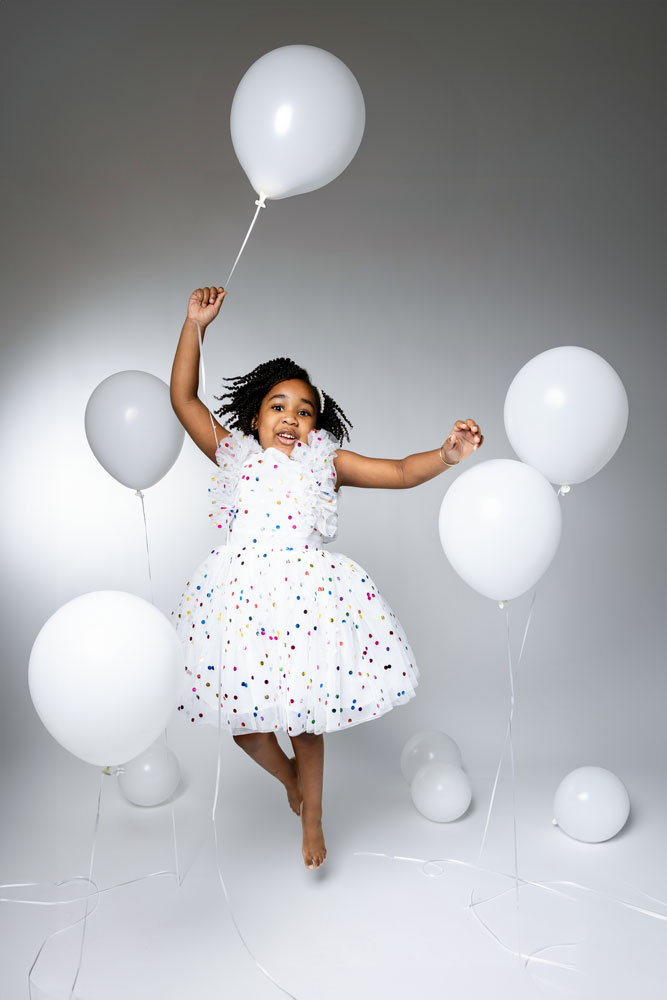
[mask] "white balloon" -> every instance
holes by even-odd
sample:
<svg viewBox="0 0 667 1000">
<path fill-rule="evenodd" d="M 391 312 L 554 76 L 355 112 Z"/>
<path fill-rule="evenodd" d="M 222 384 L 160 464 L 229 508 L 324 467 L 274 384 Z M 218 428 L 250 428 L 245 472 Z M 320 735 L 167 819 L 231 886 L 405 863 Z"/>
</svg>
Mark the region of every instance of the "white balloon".
<svg viewBox="0 0 667 1000">
<path fill-rule="evenodd" d="M 491 460 L 474 466 L 453 481 L 442 501 L 439 517 L 440 540 L 447 559 L 462 579 L 481 594 L 499 601 L 513 599 L 533 587 L 548 568 L 557 550 L 561 535 L 562 515 L 555 491 L 542 474 L 532 467 L 513 460 Z"/>
<path fill-rule="evenodd" d="M 472 796 L 472 792 L 469 780 L 464 772 L 454 764 L 437 761 L 432 761 L 419 769 L 412 780 L 411 789 L 412 801 L 419 812 L 428 819 L 437 822 L 449 822 L 459 818 L 469 807 Z"/>
<path fill-rule="evenodd" d="M 236 154 L 256 193 L 271 199 L 280 199 L 314 190 L 328 183 L 340 174 L 354 157 L 363 136 L 365 121 L 365 107 L 362 93 L 356 78 L 342 61 L 327 51 L 308 45 L 289 45 L 267 52 L 249 68 L 239 84 L 232 103 L 230 122 L 232 140 Z"/>
<path fill-rule="evenodd" d="M 90 396 L 85 413 L 85 431 L 90 447 L 100 464 L 119 482 L 136 490 L 142 490 L 153 485 L 165 475 L 177 459 L 183 445 L 185 433 L 171 406 L 169 386 L 156 376 L 143 371 L 128 370 L 115 373 L 100 383 Z"/>
<path fill-rule="evenodd" d="M 606 841 L 616 835 L 626 823 L 630 809 L 630 799 L 625 785 L 612 771 L 596 766 L 584 766 L 570 772 L 559 785 L 554 798 L 554 816 L 556 822 L 566 834 L 575 839 L 591 843 Z"/>
<path fill-rule="evenodd" d="M 551 482 L 566 485 L 583 482 L 593 476 L 612 458 L 623 438 L 628 424 L 628 398 L 621 379 L 608 362 L 590 350 L 574 346 L 565 346 L 546 351 L 530 360 L 516 375 L 507 392 L 504 409 L 505 431 L 515 452 L 522 461 L 540 470 Z"/>
<path fill-rule="evenodd" d="M 119 787 L 125 798 L 131 803 L 142 806 L 153 806 L 164 802 L 171 797 L 179 784 L 180 776 L 179 764 L 176 755 L 163 742 L 159 741 L 132 760 L 124 764 L 118 776 Z"/>
<path fill-rule="evenodd" d="M 96 765 L 118 765 L 135 757 L 152 744 L 164 729 L 177 704 L 183 674 L 182 647 L 175 630 L 169 620 L 150 603 L 132 594 L 115 591 L 99 591 L 82 595 L 65 604 L 48 619 L 37 636 L 30 655 L 28 679 L 30 692 L 36 711 L 48 731 L 62 746 L 83 760 Z"/>
<path fill-rule="evenodd" d="M 411 783 L 416 772 L 427 763 L 436 760 L 446 763 L 451 763 L 461 768 L 462 763 L 462 757 L 460 749 L 453 739 L 444 733 L 437 731 L 430 730 L 415 734 L 407 740 L 401 753 L 400 764 L 403 775 L 407 782 Z"/>
</svg>

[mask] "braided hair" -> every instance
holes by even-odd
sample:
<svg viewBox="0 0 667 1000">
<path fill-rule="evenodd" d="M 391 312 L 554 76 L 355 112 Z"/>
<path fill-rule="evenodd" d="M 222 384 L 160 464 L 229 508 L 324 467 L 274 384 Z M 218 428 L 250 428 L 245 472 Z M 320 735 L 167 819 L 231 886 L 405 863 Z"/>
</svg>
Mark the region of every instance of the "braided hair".
<svg viewBox="0 0 667 1000">
<path fill-rule="evenodd" d="M 298 379 L 307 383 L 313 389 L 317 403 L 316 428 L 330 431 L 342 445 L 344 436 L 349 442 L 349 434 L 346 425 L 353 426 L 334 399 L 314 386 L 307 371 L 289 358 L 281 357 L 260 364 L 246 375 L 222 379 L 232 385 L 229 391 L 215 397 L 218 401 L 226 400 L 215 413 L 229 428 L 236 428 L 258 440 L 258 431 L 251 426 L 254 417 L 259 412 L 262 401 L 274 385 L 285 380 Z M 227 415 L 231 415 L 231 420 L 225 419 Z M 325 402 L 322 408 L 321 399 Z"/>
</svg>

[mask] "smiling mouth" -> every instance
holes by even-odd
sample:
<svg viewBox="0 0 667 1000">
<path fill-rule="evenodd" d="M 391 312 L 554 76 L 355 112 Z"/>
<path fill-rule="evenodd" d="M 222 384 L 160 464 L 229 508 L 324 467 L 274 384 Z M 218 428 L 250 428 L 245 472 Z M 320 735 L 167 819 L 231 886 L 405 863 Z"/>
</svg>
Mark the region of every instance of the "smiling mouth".
<svg viewBox="0 0 667 1000">
<path fill-rule="evenodd" d="M 277 434 L 278 438 L 285 443 L 292 443 L 297 440 L 296 436 L 288 432 L 282 432 Z"/>
</svg>

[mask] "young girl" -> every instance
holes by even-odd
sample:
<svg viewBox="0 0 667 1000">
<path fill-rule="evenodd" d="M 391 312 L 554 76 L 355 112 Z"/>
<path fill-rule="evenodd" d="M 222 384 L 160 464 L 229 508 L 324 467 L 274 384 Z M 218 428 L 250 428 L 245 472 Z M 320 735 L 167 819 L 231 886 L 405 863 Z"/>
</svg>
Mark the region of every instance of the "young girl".
<svg viewBox="0 0 667 1000">
<path fill-rule="evenodd" d="M 376 718 L 414 696 L 419 674 L 400 623 L 363 568 L 348 557 L 321 547 L 337 536 L 337 494 L 342 485 L 394 489 L 418 486 L 458 463 L 483 444 L 483 436 L 474 420 L 457 421 L 442 447 L 396 460 L 369 458 L 339 447 L 351 424 L 335 400 L 311 383 L 308 373 L 286 357 L 266 362 L 245 376 L 228 379 L 233 388 L 218 399 L 229 400 L 216 411 L 226 426 L 214 420 L 198 396 L 199 345 L 197 323 L 203 332 L 219 312 L 225 293 L 221 286 L 194 290 L 175 355 L 171 380 L 171 401 L 189 436 L 217 467 L 211 492 L 213 524 L 228 535 L 195 572 L 182 595 L 175 620 L 184 645 L 187 684 L 180 709 L 194 722 L 217 722 L 220 710 L 238 745 L 286 787 L 289 804 L 302 821 L 304 863 L 309 870 L 319 867 L 327 854 L 322 829 L 323 734 Z M 276 739 L 276 730 L 287 732 L 296 756 L 288 759 Z"/>
</svg>

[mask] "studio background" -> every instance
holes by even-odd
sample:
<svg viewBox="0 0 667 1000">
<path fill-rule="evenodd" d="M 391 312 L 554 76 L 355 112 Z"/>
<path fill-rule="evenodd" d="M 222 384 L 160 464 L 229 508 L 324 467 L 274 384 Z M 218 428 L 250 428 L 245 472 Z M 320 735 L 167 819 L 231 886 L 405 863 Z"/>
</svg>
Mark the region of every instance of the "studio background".
<svg viewBox="0 0 667 1000">
<path fill-rule="evenodd" d="M 27 692 L 30 646 L 45 620 L 69 599 L 91 590 L 118 589 L 149 597 L 140 501 L 99 467 L 84 438 L 84 409 L 92 391 L 108 374 L 127 369 L 147 370 L 167 381 L 189 294 L 199 285 L 224 282 L 254 212 L 254 194 L 234 154 L 228 127 L 231 98 L 246 69 L 266 51 L 285 44 L 311 43 L 337 54 L 357 77 L 366 101 L 366 132 L 356 157 L 340 178 L 316 192 L 272 203 L 262 211 L 205 347 L 208 386 L 219 393 L 222 375 L 237 375 L 274 356 L 290 355 L 339 402 L 354 424 L 349 447 L 368 456 L 395 457 L 439 447 L 456 419 L 474 417 L 485 432 L 484 448 L 467 463 L 514 456 L 503 429 L 503 400 L 513 376 L 533 355 L 569 343 L 595 350 L 617 370 L 629 394 L 630 418 L 625 440 L 608 466 L 562 499 L 563 535 L 560 550 L 540 585 L 518 683 L 514 738 L 519 782 L 546 775 L 537 799 L 547 825 L 556 784 L 571 768 L 593 763 L 615 771 L 631 791 L 637 837 L 665 838 L 652 813 L 665 765 L 665 425 L 665 51 L 667 11 L 649 2 L 415 2 L 222 4 L 211 2 L 30 2 L 0 8 L 3 157 L 2 392 L 4 638 L 0 738 L 4 809 L 3 881 L 58 877 L 79 835 L 83 870 L 98 774 L 57 745 L 38 720 Z M 330 548 L 349 554 L 370 573 L 405 627 L 422 675 L 416 699 L 379 720 L 326 738 L 324 817 L 341 813 L 344 788 L 326 781 L 326 768 L 338 762 L 371 810 L 382 786 L 412 811 L 397 761 L 404 741 L 419 729 L 440 728 L 458 741 L 470 770 L 480 820 L 508 721 L 509 690 L 503 613 L 460 581 L 443 556 L 436 527 L 440 502 L 458 472 L 447 472 L 410 491 L 341 490 L 339 536 Z M 206 512 L 210 464 L 188 438 L 176 466 L 145 494 L 156 604 L 169 615 L 189 574 L 216 542 Z M 213 743 L 181 724 L 175 737 L 186 778 L 198 772 Z M 64 799 L 70 803 L 50 829 L 50 854 L 26 853 L 25 835 Z M 264 788 L 228 742 L 227 767 L 257 789 L 259 816 Z M 509 609 L 517 648 L 530 602 L 528 594 Z M 345 815 L 347 830 L 368 819 Z"/>
</svg>

